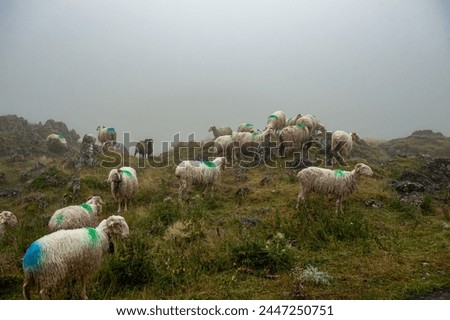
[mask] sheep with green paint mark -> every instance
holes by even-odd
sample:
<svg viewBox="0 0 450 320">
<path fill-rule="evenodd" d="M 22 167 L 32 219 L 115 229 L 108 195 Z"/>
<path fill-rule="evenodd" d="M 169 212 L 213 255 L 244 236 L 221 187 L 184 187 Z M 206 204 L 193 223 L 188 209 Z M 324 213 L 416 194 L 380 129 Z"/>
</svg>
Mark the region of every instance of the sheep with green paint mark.
<svg viewBox="0 0 450 320">
<path fill-rule="evenodd" d="M 295 124 L 297 125 L 287 126 L 281 130 L 278 137 L 279 141 L 278 150 L 279 155 L 283 157 L 294 152 L 299 152 L 303 155 L 304 149 L 308 147 L 308 143 L 311 141 L 311 137 L 309 129 L 305 125 L 301 124 Z"/>
<path fill-rule="evenodd" d="M 286 126 L 286 117 L 284 112 L 282 111 L 276 111 L 269 116 L 267 120 L 267 124 L 266 125 L 265 130 L 269 128 L 273 130 L 277 133 Z"/>
<path fill-rule="evenodd" d="M 248 123 L 241 123 L 238 127 L 237 132 L 245 132 L 254 133 L 256 131 L 260 132 L 259 131 L 258 129 L 253 126 L 255 125 Z"/>
<path fill-rule="evenodd" d="M 118 213 L 122 212 L 122 205 L 125 211 L 127 211 L 127 205 L 136 194 L 138 191 L 139 185 L 137 175 L 135 169 L 131 167 L 122 167 L 118 169 L 112 169 L 109 174 L 107 180 L 111 186 L 111 192 L 113 196 L 118 202 Z"/>
<path fill-rule="evenodd" d="M 48 225 L 51 232 L 63 229 L 74 229 L 88 226 L 93 227 L 98 224 L 98 218 L 102 211 L 103 200 L 101 196 L 92 196 L 85 203 L 78 205 L 74 205 L 66 207 L 56 210 L 50 219 Z"/>
<path fill-rule="evenodd" d="M 12 227 L 16 226 L 18 221 L 17 218 L 12 212 L 8 211 L 2 211 L 0 214 L 0 239 L 4 236 L 6 227 Z"/>
<path fill-rule="evenodd" d="M 81 282 L 81 299 L 87 299 L 86 288 L 87 280 L 100 266 L 105 257 L 109 252 L 112 241 L 117 238 L 126 238 L 129 234 L 129 228 L 124 218 L 120 216 L 112 216 L 104 220 L 95 228 L 90 227 L 68 230 L 60 230 L 42 237 L 32 243 L 26 251 L 22 261 L 22 265 L 24 272 L 23 294 L 25 299 L 31 299 L 31 289 L 36 286 L 42 299 L 48 299 L 50 291 L 55 290 L 66 283 L 71 283 L 73 280 Z"/>
<path fill-rule="evenodd" d="M 176 167 L 175 174 L 179 181 L 179 203 L 181 204 L 184 196 L 189 193 L 192 186 L 195 185 L 206 185 L 206 189 L 202 192 L 204 196 L 210 191 L 219 183 L 222 168 L 225 164 L 226 159 L 223 157 L 218 157 L 211 161 L 188 161 L 190 160 L 183 161 Z"/>
<path fill-rule="evenodd" d="M 338 211 L 343 212 L 342 205 L 343 198 L 351 194 L 357 190 L 357 178 L 362 175 L 371 176 L 373 175 L 373 171 L 369 166 L 362 163 L 357 163 L 352 171 L 345 171 L 341 169 L 333 170 L 325 168 L 313 167 L 309 167 L 300 171 L 297 175 L 300 185 L 300 191 L 297 198 L 297 205 L 296 207 L 298 210 L 300 201 L 304 202 L 308 194 L 312 192 L 315 192 L 322 195 L 333 195 L 336 199 L 336 214 Z"/>
<path fill-rule="evenodd" d="M 323 124 L 318 120 L 316 116 L 308 114 L 304 115 L 297 119 L 296 124 L 301 124 L 305 125 L 308 129 L 310 133 L 311 136 L 315 136 L 320 133 L 324 135 L 326 131 L 326 130 Z"/>
<path fill-rule="evenodd" d="M 233 144 L 233 159 L 237 160 L 238 157 L 236 153 L 239 152 L 240 156 L 250 157 L 259 155 L 259 152 L 261 148 L 269 147 L 271 141 L 276 141 L 276 136 L 274 130 L 270 128 L 266 128 L 263 132 L 257 131 L 252 132 L 254 133 L 246 132 L 233 132 L 232 136 Z"/>
<path fill-rule="evenodd" d="M 105 143 L 109 141 L 111 142 L 115 142 L 117 137 L 117 135 L 115 129 L 111 127 L 106 127 L 103 125 L 99 126 L 98 126 L 96 130 L 98 131 L 98 139 L 99 143 L 103 145 Z"/>
<path fill-rule="evenodd" d="M 295 125 L 297 120 L 301 117 L 303 116 L 301 114 L 297 114 L 296 116 L 289 118 L 286 120 L 286 126 L 285 124 L 286 128 L 288 126 Z"/>
<path fill-rule="evenodd" d="M 219 127 L 219 128 L 213 125 L 209 127 L 208 132 L 212 132 L 214 136 L 214 138 L 217 138 L 221 136 L 227 135 L 231 135 L 232 133 L 232 129 L 229 127 L 228 126 L 224 127 Z"/>
<path fill-rule="evenodd" d="M 61 135 L 57 134 L 51 134 L 47 136 L 46 141 L 47 146 L 50 151 L 57 152 L 61 152 L 66 150 L 67 148 L 67 142 L 65 138 Z"/>
</svg>

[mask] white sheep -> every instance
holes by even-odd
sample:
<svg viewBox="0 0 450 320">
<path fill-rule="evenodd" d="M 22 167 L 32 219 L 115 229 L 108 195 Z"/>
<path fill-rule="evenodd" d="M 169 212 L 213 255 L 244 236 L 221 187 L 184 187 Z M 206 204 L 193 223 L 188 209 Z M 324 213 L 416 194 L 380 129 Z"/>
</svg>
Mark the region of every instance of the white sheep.
<svg viewBox="0 0 450 320">
<path fill-rule="evenodd" d="M 122 167 L 118 169 L 112 169 L 109 174 L 107 180 L 111 186 L 111 192 L 113 196 L 118 202 L 118 213 L 121 213 L 122 203 L 124 207 L 124 211 L 127 211 L 127 205 L 138 191 L 139 185 L 137 175 L 135 169 L 131 167 Z"/>
<path fill-rule="evenodd" d="M 296 124 L 304 124 L 308 129 L 312 137 L 316 135 L 320 132 L 320 133 L 325 134 L 326 131 L 324 125 L 313 115 L 311 115 L 307 114 L 309 115 L 304 115 L 298 118 L 296 122 Z"/>
<path fill-rule="evenodd" d="M 231 135 L 232 133 L 232 129 L 229 127 L 222 127 L 218 128 L 215 126 L 210 126 L 208 130 L 208 132 L 212 132 L 214 136 L 214 138 L 217 138 L 224 135 Z"/>
<path fill-rule="evenodd" d="M 253 124 L 247 123 L 241 123 L 238 127 L 237 132 L 248 132 L 252 133 L 259 130 L 255 128 Z"/>
<path fill-rule="evenodd" d="M 261 147 L 269 146 L 270 142 L 276 140 L 274 129 L 268 128 L 262 132 L 258 131 L 254 131 L 253 133 L 247 132 L 233 132 L 232 136 L 233 144 L 233 159 L 237 159 L 236 151 L 240 153 L 240 156 L 245 155 L 254 155 L 258 154 L 260 146 Z"/>
<path fill-rule="evenodd" d="M 59 286 L 65 283 L 69 283 L 73 280 L 77 280 L 81 281 L 81 299 L 87 299 L 86 290 L 86 284 L 88 279 L 97 270 L 108 253 L 112 240 L 116 238 L 124 238 L 129 236 L 129 228 L 124 218 L 120 216 L 112 216 L 104 220 L 95 228 L 89 227 L 67 230 L 60 230 L 50 234 L 46 235 L 35 241 L 28 247 L 22 260 L 22 265 L 24 273 L 23 295 L 25 299 L 31 299 L 31 288 L 36 285 L 42 299 L 48 299 L 47 293 L 51 289 L 55 289 Z"/>
<path fill-rule="evenodd" d="M 219 156 L 228 158 L 226 159 L 230 161 L 233 155 L 233 142 L 232 135 L 225 135 L 219 137 L 215 139 L 214 144 L 214 153 L 215 157 L 219 157 Z"/>
<path fill-rule="evenodd" d="M 301 114 L 297 114 L 296 116 L 286 119 L 286 125 L 284 126 L 288 126 L 295 125 L 297 120 L 301 117 L 303 116 Z"/>
<path fill-rule="evenodd" d="M 56 210 L 50 219 L 48 225 L 51 232 L 63 229 L 74 229 L 88 226 L 93 227 L 98 224 L 98 217 L 102 211 L 102 204 L 104 204 L 101 196 L 92 196 L 85 203 L 78 205 L 74 205 L 66 207 Z"/>
<path fill-rule="evenodd" d="M 218 157 L 211 161 L 191 161 L 187 160 L 183 161 L 176 167 L 175 174 L 179 181 L 179 202 L 181 205 L 184 194 L 189 194 L 192 185 L 206 185 L 206 189 L 202 192 L 204 196 L 217 185 L 220 180 L 221 170 L 226 161 L 224 157 Z"/>
<path fill-rule="evenodd" d="M 350 195 L 357 190 L 357 178 L 361 175 L 372 176 L 373 174 L 372 170 L 369 166 L 359 162 L 352 171 L 345 171 L 340 169 L 334 170 L 316 167 L 309 167 L 300 171 L 297 175 L 300 185 L 300 192 L 298 193 L 296 209 L 298 209 L 300 200 L 304 202 L 307 195 L 311 192 L 315 192 L 324 195 L 334 195 L 336 198 L 336 214 L 338 211 L 338 207 L 341 213 L 342 211 L 342 203 L 344 196 Z"/>
<path fill-rule="evenodd" d="M 353 146 L 353 142 L 360 140 L 356 133 L 348 133 L 342 130 L 338 130 L 333 132 L 331 140 L 331 151 L 333 155 L 339 160 L 343 160 L 343 159 L 348 157 Z"/>
<path fill-rule="evenodd" d="M 65 151 L 67 148 L 67 142 L 65 138 L 61 135 L 57 134 L 51 134 L 47 136 L 46 141 L 47 146 L 50 151 L 58 152 L 61 151 Z"/>
<path fill-rule="evenodd" d="M 265 129 L 269 129 L 270 128 L 276 132 L 277 133 L 286 126 L 286 117 L 284 112 L 282 111 L 277 111 L 273 113 L 268 117 L 267 122 Z"/>
<path fill-rule="evenodd" d="M 303 153 L 304 148 L 308 145 L 305 144 L 311 141 L 310 132 L 306 126 L 302 124 L 297 124 L 295 125 L 287 126 L 281 130 L 278 137 L 279 139 L 278 152 L 281 157 L 285 156 L 294 152 L 299 152 Z"/>
<path fill-rule="evenodd" d="M 17 218 L 12 212 L 8 211 L 2 211 L 0 214 L 0 239 L 4 236 L 6 227 L 14 227 L 16 226 L 18 221 Z"/>
<path fill-rule="evenodd" d="M 115 129 L 111 127 L 108 128 L 102 125 L 100 126 L 98 126 L 96 130 L 98 131 L 98 140 L 100 144 L 103 144 L 109 141 L 111 141 L 115 142 L 117 137 L 117 135 Z"/>
</svg>

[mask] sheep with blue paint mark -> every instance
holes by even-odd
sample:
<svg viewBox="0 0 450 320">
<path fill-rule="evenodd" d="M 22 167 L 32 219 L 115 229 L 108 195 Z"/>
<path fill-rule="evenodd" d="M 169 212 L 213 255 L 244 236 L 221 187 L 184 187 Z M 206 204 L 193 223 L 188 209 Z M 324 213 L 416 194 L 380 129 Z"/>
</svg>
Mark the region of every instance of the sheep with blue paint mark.
<svg viewBox="0 0 450 320">
<path fill-rule="evenodd" d="M 117 135 L 115 129 L 111 127 L 106 127 L 103 125 L 99 126 L 98 126 L 96 130 L 98 131 L 98 139 L 99 143 L 103 145 L 105 143 L 109 141 L 114 142 L 116 141 Z"/>
<path fill-rule="evenodd" d="M 333 195 L 336 199 L 336 214 L 338 211 L 343 212 L 342 205 L 343 198 L 351 194 L 357 190 L 357 178 L 362 175 L 369 176 L 374 175 L 372 170 L 368 165 L 361 163 L 357 163 L 352 171 L 346 171 L 341 169 L 333 170 L 325 168 L 315 167 L 309 167 L 300 171 L 297 175 L 300 185 L 300 191 L 297 198 L 297 204 L 296 208 L 298 209 L 300 201 L 304 202 L 307 195 L 312 192 L 315 192 L 322 195 Z"/>
<path fill-rule="evenodd" d="M 99 268 L 110 249 L 111 244 L 114 239 L 126 238 L 129 234 L 129 228 L 124 218 L 120 216 L 112 216 L 104 220 L 95 228 L 89 227 L 67 230 L 60 230 L 42 237 L 32 243 L 26 251 L 22 261 L 22 265 L 24 272 L 23 294 L 25 299 L 31 299 L 31 289 L 36 286 L 42 299 L 48 299 L 51 290 L 55 290 L 61 286 L 74 280 L 81 282 L 81 299 L 88 299 L 86 292 L 86 286 L 88 278 Z"/>
<path fill-rule="evenodd" d="M 50 219 L 48 225 L 51 232 L 63 229 L 74 229 L 88 226 L 93 227 L 98 224 L 98 218 L 102 211 L 103 200 L 101 196 L 92 196 L 85 203 L 78 205 L 74 205 L 66 207 L 56 210 Z"/>
<path fill-rule="evenodd" d="M 17 218 L 12 212 L 8 211 L 2 211 L 0 214 L 0 239 L 4 236 L 6 228 L 7 227 L 14 227 L 16 226 L 18 221 Z"/>
<path fill-rule="evenodd" d="M 184 195 L 189 194 L 190 190 L 193 185 L 206 185 L 206 189 L 202 192 L 204 196 L 219 183 L 222 168 L 225 164 L 226 159 L 223 157 L 218 157 L 211 161 L 188 161 L 190 160 L 183 161 L 176 167 L 175 174 L 179 181 L 179 203 L 181 204 Z"/>
<path fill-rule="evenodd" d="M 113 196 L 118 202 L 118 213 L 122 212 L 122 205 L 125 211 L 127 211 L 127 205 L 136 194 L 138 191 L 139 185 L 137 175 L 135 169 L 131 167 L 122 167 L 118 169 L 116 168 L 111 170 L 108 176 L 107 180 L 111 186 L 111 192 Z"/>
</svg>

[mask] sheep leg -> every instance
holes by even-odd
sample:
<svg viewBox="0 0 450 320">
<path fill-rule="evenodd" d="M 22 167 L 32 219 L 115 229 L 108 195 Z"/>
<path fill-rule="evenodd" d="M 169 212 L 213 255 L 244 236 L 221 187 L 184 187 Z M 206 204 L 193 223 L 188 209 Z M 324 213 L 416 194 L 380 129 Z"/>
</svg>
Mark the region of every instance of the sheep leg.
<svg viewBox="0 0 450 320">
<path fill-rule="evenodd" d="M 125 198 L 124 203 L 124 211 L 127 211 L 127 201 Z"/>
<path fill-rule="evenodd" d="M 184 192 L 187 191 L 187 186 L 186 182 L 182 181 L 180 181 L 180 184 L 178 198 L 179 204 L 181 204 L 182 203 L 183 195 Z"/>
<path fill-rule="evenodd" d="M 42 288 L 39 292 L 42 300 L 47 300 L 48 298 L 48 297 L 45 291 L 46 291 L 45 288 Z"/>
<path fill-rule="evenodd" d="M 117 213 L 120 213 L 121 211 L 121 202 L 122 201 L 118 200 L 118 209 Z"/>
<path fill-rule="evenodd" d="M 339 197 L 336 201 L 336 207 L 335 212 L 337 215 L 338 211 L 342 213 L 343 213 L 342 204 L 342 199 L 340 198 Z"/>
<path fill-rule="evenodd" d="M 23 295 L 26 300 L 30 300 L 31 299 L 30 288 L 31 285 L 28 280 L 26 280 L 23 285 Z"/>
<path fill-rule="evenodd" d="M 85 300 L 89 300 L 88 299 L 86 292 L 86 277 L 82 277 L 81 280 L 81 298 Z"/>
<path fill-rule="evenodd" d="M 212 185 L 207 185 L 207 186 L 203 192 L 202 195 L 205 196 L 212 190 Z"/>
<path fill-rule="evenodd" d="M 299 205 L 300 201 L 305 202 L 305 198 L 306 194 L 302 189 L 298 194 L 297 199 L 296 209 L 298 210 L 299 209 Z"/>
</svg>

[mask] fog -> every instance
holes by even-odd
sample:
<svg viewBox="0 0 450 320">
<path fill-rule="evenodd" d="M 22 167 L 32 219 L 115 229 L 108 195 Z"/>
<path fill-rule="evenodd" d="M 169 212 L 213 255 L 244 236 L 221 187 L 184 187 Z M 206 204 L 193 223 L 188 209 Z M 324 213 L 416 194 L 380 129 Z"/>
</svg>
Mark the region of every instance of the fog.
<svg viewBox="0 0 450 320">
<path fill-rule="evenodd" d="M 212 135 L 207 131 L 210 125 L 237 127 L 242 122 L 249 122 L 263 130 L 268 116 L 276 110 L 283 110 L 289 118 L 298 113 L 316 115 L 329 130 L 345 130 L 366 138 L 388 139 L 405 136 L 418 129 L 431 129 L 449 136 L 450 102 L 450 6 L 448 1 L 416 0 L 343 1 L 325 0 L 229 0 L 223 1 L 201 0 L 186 1 L 166 0 L 0 0 L 0 114 L 18 114 L 33 123 L 52 119 L 64 122 L 80 134 L 94 133 L 98 125 L 112 126 L 121 134 L 130 131 L 132 139 L 154 138 L 157 151 L 162 141 L 171 141 L 178 131 L 183 141 L 193 132 L 196 139 L 204 139 Z"/>
</svg>

